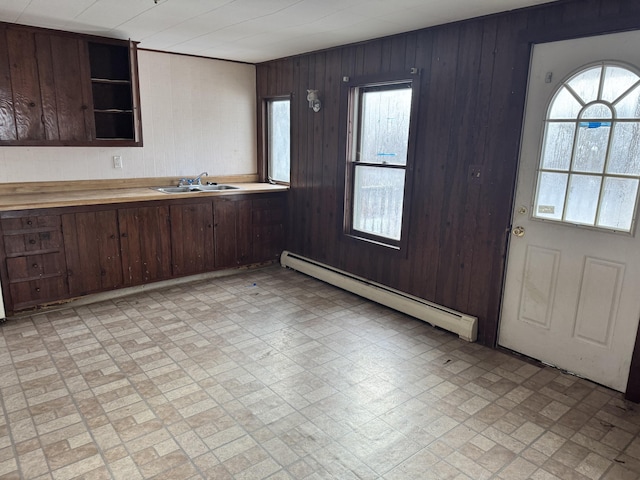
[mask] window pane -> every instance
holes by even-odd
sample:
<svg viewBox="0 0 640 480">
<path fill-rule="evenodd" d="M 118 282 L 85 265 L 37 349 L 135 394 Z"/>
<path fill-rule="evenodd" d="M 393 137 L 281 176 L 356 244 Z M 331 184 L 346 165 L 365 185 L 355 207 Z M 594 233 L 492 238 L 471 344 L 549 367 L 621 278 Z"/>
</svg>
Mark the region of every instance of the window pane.
<svg viewBox="0 0 640 480">
<path fill-rule="evenodd" d="M 401 232 L 405 174 L 405 170 L 381 167 L 361 166 L 356 165 L 355 170 L 353 204 L 353 228 L 360 231 L 400 241 Z"/>
<path fill-rule="evenodd" d="M 640 118 L 640 86 L 637 86 L 628 94 L 623 97 L 615 106 L 616 111 L 618 118 Z"/>
<path fill-rule="evenodd" d="M 631 228 L 638 187 L 638 179 L 614 178 L 605 178 L 605 180 L 599 216 L 598 226 L 606 227 L 629 232 Z"/>
<path fill-rule="evenodd" d="M 268 150 L 268 170 L 270 179 L 276 181 L 289 183 L 290 179 L 290 100 L 271 100 L 268 104 L 267 134 Z"/>
<path fill-rule="evenodd" d="M 548 118 L 555 119 L 576 119 L 582 107 L 575 97 L 566 87 L 562 87 L 553 100 Z"/>
<path fill-rule="evenodd" d="M 579 124 L 578 137 L 575 149 L 575 156 L 573 168 L 574 171 L 599 173 L 603 172 L 607 150 L 610 131 L 610 122 L 582 122 Z"/>
<path fill-rule="evenodd" d="M 601 181 L 601 176 L 575 175 L 571 175 L 569 183 L 568 195 L 565 220 L 569 222 L 590 225 L 595 225 L 595 218 L 599 196 Z"/>
<path fill-rule="evenodd" d="M 613 133 L 614 137 L 612 143 L 609 161 L 607 168 L 607 173 L 627 175 L 640 175 L 640 123 L 632 122 L 634 123 L 616 123 Z"/>
<path fill-rule="evenodd" d="M 602 67 L 598 66 L 598 67 L 591 68 L 577 75 L 566 83 L 572 88 L 585 104 L 597 100 L 598 90 L 599 90 L 600 78 Z"/>
<path fill-rule="evenodd" d="M 361 98 L 360 140 L 358 161 L 373 163 L 406 164 L 411 104 L 412 89 L 408 87 L 399 89 L 363 91 Z"/>
<path fill-rule="evenodd" d="M 570 165 L 574 139 L 575 123 L 554 122 L 552 123 L 547 123 L 544 142 L 542 165 L 542 169 L 563 170 L 568 170 Z"/>
<path fill-rule="evenodd" d="M 612 112 L 608 106 L 600 103 L 596 103 L 591 105 L 585 109 L 583 113 L 581 118 L 588 119 L 608 119 L 612 118 Z"/>
<path fill-rule="evenodd" d="M 602 95 L 602 99 L 612 102 L 629 89 L 633 84 L 639 80 L 639 77 L 634 73 L 625 68 L 613 66 L 606 66 L 605 71 Z"/>
<path fill-rule="evenodd" d="M 568 174 L 564 173 L 541 172 L 539 177 L 538 188 L 534 216 L 540 218 L 560 220 L 562 219 L 567 184 Z"/>
</svg>

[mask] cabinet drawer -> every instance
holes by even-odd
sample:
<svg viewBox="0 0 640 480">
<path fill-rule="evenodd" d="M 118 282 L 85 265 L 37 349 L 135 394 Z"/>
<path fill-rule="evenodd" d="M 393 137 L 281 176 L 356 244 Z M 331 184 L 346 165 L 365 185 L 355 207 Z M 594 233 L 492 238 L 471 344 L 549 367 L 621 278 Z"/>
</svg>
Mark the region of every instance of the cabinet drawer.
<svg viewBox="0 0 640 480">
<path fill-rule="evenodd" d="M 12 283 L 9 286 L 14 309 L 18 309 L 29 306 L 62 299 L 67 297 L 64 278 L 61 276 L 59 277 Z"/>
<path fill-rule="evenodd" d="M 62 236 L 59 226 L 57 230 L 37 231 L 28 233 L 6 234 L 6 231 L 4 237 L 5 252 L 8 257 L 29 253 L 34 254 L 38 253 L 55 252 L 60 251 L 62 244 Z"/>
<path fill-rule="evenodd" d="M 6 234 L 11 232 L 18 233 L 23 233 L 40 229 L 55 229 L 55 227 L 60 227 L 61 221 L 59 215 L 45 215 L 41 216 L 33 216 L 14 218 L 4 218 L 1 220 L 3 232 Z"/>
<path fill-rule="evenodd" d="M 10 282 L 21 280 L 35 280 L 44 277 L 61 276 L 65 269 L 64 257 L 59 253 L 51 253 L 49 254 L 31 255 L 8 258 L 6 260 L 8 276 Z"/>
</svg>

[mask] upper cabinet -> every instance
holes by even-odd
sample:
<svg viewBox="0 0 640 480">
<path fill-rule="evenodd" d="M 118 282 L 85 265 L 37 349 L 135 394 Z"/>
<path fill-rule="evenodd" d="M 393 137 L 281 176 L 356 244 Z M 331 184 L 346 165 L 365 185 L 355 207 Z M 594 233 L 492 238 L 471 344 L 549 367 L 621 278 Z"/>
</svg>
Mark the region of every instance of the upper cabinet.
<svg viewBox="0 0 640 480">
<path fill-rule="evenodd" d="M 81 35 L 16 25 L 0 23 L 0 145 L 13 145 L 136 146 L 142 146 L 141 134 L 136 46 L 133 42 Z"/>
</svg>

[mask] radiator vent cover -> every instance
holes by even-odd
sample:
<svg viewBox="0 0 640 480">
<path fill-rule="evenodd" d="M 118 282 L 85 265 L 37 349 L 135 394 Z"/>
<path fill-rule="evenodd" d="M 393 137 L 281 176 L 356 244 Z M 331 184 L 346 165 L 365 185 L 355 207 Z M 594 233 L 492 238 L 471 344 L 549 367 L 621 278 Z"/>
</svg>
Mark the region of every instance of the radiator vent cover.
<svg viewBox="0 0 640 480">
<path fill-rule="evenodd" d="M 474 342 L 477 338 L 477 317 L 473 317 L 391 288 L 293 253 L 285 250 L 281 256 L 281 265 L 308 275 L 383 305 L 454 333 L 465 341 Z"/>
</svg>

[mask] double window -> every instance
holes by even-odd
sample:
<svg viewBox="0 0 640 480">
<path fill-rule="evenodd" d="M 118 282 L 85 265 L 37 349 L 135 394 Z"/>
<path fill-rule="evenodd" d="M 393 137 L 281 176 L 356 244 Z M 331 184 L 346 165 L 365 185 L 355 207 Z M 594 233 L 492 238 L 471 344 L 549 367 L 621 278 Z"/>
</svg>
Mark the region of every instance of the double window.
<svg viewBox="0 0 640 480">
<path fill-rule="evenodd" d="M 347 234 L 396 248 L 400 247 L 403 236 L 403 224 L 406 218 L 406 206 L 405 196 L 410 161 L 412 121 L 412 108 L 416 100 L 415 86 L 410 78 L 372 83 L 349 83 L 349 130 L 347 152 L 345 227 Z"/>
</svg>

